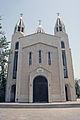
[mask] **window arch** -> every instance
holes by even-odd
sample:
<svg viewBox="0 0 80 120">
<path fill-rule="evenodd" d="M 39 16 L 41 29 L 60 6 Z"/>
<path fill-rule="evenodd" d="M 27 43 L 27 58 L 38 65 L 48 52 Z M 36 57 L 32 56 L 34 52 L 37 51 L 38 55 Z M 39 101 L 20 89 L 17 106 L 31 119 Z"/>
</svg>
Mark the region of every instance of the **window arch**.
<svg viewBox="0 0 80 120">
<path fill-rule="evenodd" d="M 65 45 L 63 41 L 61 41 L 61 48 L 65 48 Z"/>
</svg>

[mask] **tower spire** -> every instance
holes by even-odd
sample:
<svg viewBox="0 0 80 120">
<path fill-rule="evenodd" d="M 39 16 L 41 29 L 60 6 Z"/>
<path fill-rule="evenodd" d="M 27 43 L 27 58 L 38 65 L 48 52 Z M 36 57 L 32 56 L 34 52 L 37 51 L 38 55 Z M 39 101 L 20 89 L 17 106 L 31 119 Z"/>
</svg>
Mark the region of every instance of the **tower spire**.
<svg viewBox="0 0 80 120">
<path fill-rule="evenodd" d="M 24 23 L 22 18 L 23 14 L 21 12 L 20 14 L 20 18 L 15 27 L 14 34 L 16 32 L 20 32 L 24 33 L 24 27 L 25 29 Z"/>
<path fill-rule="evenodd" d="M 60 31 L 65 32 L 66 32 L 64 23 L 63 22 L 60 17 L 60 13 L 58 11 L 57 16 L 57 18 L 55 26 L 54 31 L 55 34 Z"/>
</svg>

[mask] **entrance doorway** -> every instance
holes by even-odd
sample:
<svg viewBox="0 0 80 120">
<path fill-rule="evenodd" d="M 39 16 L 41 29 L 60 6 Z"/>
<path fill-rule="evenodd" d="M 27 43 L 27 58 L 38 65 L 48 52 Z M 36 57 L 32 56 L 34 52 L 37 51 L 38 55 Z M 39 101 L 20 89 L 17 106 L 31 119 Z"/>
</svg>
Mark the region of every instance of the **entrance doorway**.
<svg viewBox="0 0 80 120">
<path fill-rule="evenodd" d="M 66 84 L 65 87 L 65 93 L 66 101 L 72 100 L 71 99 L 70 89 L 68 84 Z"/>
<path fill-rule="evenodd" d="M 16 90 L 16 85 L 12 85 L 11 90 L 11 96 L 10 100 L 11 102 L 15 102 L 15 98 Z"/>
<path fill-rule="evenodd" d="M 33 102 L 41 103 L 45 103 L 48 102 L 48 83 L 47 79 L 43 76 L 38 76 L 34 78 L 33 83 Z"/>
</svg>

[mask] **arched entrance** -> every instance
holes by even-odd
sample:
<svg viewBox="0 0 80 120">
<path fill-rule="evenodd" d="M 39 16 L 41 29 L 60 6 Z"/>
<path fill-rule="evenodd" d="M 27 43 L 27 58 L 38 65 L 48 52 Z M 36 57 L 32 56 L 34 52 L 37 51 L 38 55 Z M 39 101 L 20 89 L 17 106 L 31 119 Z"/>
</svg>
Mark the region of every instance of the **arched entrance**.
<svg viewBox="0 0 80 120">
<path fill-rule="evenodd" d="M 44 102 L 48 102 L 48 83 L 47 79 L 43 76 L 38 76 L 34 78 L 33 83 L 33 102 L 43 103 Z"/>
<path fill-rule="evenodd" d="M 10 100 L 11 102 L 15 102 L 15 98 L 16 90 L 16 85 L 12 85 L 11 90 L 11 95 Z"/>
<path fill-rule="evenodd" d="M 68 84 L 66 84 L 65 87 L 65 93 L 66 101 L 72 100 L 71 99 L 70 89 Z"/>
</svg>

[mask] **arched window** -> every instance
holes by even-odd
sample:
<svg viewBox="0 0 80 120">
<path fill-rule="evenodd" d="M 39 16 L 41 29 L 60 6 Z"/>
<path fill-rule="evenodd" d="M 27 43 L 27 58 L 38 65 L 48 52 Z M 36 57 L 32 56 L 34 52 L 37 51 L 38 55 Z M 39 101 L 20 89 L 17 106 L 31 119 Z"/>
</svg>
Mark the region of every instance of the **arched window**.
<svg viewBox="0 0 80 120">
<path fill-rule="evenodd" d="M 18 50 L 19 48 L 19 42 L 16 42 L 15 45 L 15 50 Z"/>
<path fill-rule="evenodd" d="M 68 77 L 67 64 L 65 51 L 66 50 L 62 50 L 62 57 L 64 70 L 64 78 L 68 78 Z"/>
<path fill-rule="evenodd" d="M 29 52 L 29 65 L 33 64 L 32 63 L 32 52 Z"/>
<path fill-rule="evenodd" d="M 18 30 L 20 33 L 20 26 L 18 26 Z"/>
<path fill-rule="evenodd" d="M 18 51 L 15 51 L 14 55 L 14 59 L 13 70 L 13 79 L 16 79 L 17 73 L 17 69 L 18 57 Z"/>
<path fill-rule="evenodd" d="M 24 28 L 22 26 L 22 32 L 24 32 Z"/>
<path fill-rule="evenodd" d="M 60 25 L 59 30 L 62 31 L 62 27 Z"/>
<path fill-rule="evenodd" d="M 63 41 L 61 41 L 61 48 L 65 48 L 65 45 Z"/>
<path fill-rule="evenodd" d="M 15 102 L 15 98 L 16 90 L 16 85 L 12 85 L 11 88 L 11 95 L 10 100 L 11 102 Z"/>
<path fill-rule="evenodd" d="M 39 63 L 41 63 L 41 50 L 39 50 Z"/>
<path fill-rule="evenodd" d="M 51 65 L 51 54 L 52 53 L 48 52 L 48 65 Z"/>
<path fill-rule="evenodd" d="M 72 100 L 71 99 L 71 94 L 70 87 L 67 83 L 65 86 L 65 95 L 66 101 Z"/>
<path fill-rule="evenodd" d="M 63 66 L 66 66 L 67 64 L 66 59 L 66 55 L 64 50 L 62 50 L 62 56 L 63 62 Z"/>
<path fill-rule="evenodd" d="M 56 27 L 56 31 L 58 32 L 58 27 Z"/>
<path fill-rule="evenodd" d="M 14 58 L 13 67 L 13 79 L 16 79 L 17 74 L 17 70 L 18 58 L 18 52 L 19 46 L 19 42 L 17 42 L 16 41 L 15 46 Z"/>
</svg>

